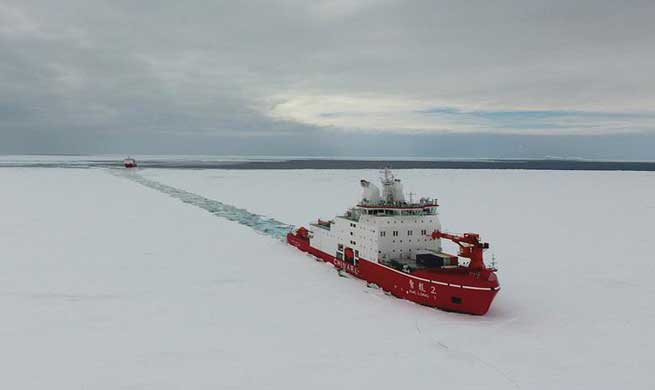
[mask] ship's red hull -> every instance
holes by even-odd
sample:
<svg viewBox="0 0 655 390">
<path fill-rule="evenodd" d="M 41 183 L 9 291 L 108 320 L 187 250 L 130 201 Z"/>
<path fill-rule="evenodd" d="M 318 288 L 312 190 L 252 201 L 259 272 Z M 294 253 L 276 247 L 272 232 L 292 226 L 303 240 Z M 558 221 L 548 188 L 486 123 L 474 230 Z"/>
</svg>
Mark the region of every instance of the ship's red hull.
<svg viewBox="0 0 655 390">
<path fill-rule="evenodd" d="M 465 267 L 459 267 L 454 269 L 434 270 L 419 270 L 411 274 L 405 273 L 378 263 L 360 258 L 355 265 L 342 260 L 311 246 L 308 239 L 289 232 L 287 236 L 288 243 L 307 253 L 333 264 L 336 268 L 341 269 L 359 278 L 376 285 L 394 296 L 424 305 L 450 311 L 479 315 L 486 314 L 500 287 L 494 271 L 487 269 L 472 271 Z"/>
</svg>

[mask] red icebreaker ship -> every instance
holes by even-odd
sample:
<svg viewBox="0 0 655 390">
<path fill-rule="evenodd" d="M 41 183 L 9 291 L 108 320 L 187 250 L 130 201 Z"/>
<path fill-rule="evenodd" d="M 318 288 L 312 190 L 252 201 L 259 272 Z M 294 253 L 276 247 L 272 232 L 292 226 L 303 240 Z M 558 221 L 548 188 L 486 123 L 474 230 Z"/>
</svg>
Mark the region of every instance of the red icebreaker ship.
<svg viewBox="0 0 655 390">
<path fill-rule="evenodd" d="M 123 164 L 125 168 L 135 168 L 137 167 L 137 163 L 135 159 L 129 157 L 123 160 Z"/>
<path fill-rule="evenodd" d="M 379 287 L 397 297 L 428 306 L 450 311 L 480 315 L 486 314 L 500 287 L 495 268 L 486 266 L 483 259 L 483 251 L 489 247 L 488 243 L 481 242 L 478 234 L 468 233 L 460 235 L 443 232 L 437 215 L 437 203 L 435 199 L 422 198 L 417 202 L 405 200 L 401 182 L 387 168 L 381 180 L 382 191 L 375 185 L 362 179 L 363 195 L 361 202 L 341 215 L 329 221 L 319 220 L 311 224 L 309 229 L 302 227 L 287 235 L 288 243 L 349 273 Z M 459 246 L 458 256 L 442 252 L 441 239 L 451 240 Z"/>
</svg>

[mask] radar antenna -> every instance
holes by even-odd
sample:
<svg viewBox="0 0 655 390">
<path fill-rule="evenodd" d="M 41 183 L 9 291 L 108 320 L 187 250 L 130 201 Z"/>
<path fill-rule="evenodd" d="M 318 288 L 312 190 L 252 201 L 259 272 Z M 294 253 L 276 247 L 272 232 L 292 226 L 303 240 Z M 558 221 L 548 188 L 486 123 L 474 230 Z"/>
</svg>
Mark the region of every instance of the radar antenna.
<svg viewBox="0 0 655 390">
<path fill-rule="evenodd" d="M 381 172 L 381 176 L 380 178 L 383 190 L 383 198 L 385 202 L 390 203 L 394 203 L 393 186 L 395 178 L 389 167 L 385 167 Z"/>
</svg>

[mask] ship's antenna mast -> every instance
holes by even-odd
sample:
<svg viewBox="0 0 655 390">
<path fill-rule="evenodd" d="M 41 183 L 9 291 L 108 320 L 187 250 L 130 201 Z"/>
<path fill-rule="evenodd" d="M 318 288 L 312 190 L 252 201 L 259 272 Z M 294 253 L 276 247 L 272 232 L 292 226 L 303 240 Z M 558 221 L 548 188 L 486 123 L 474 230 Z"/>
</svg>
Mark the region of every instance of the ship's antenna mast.
<svg viewBox="0 0 655 390">
<path fill-rule="evenodd" d="M 394 178 L 393 173 L 392 173 L 390 168 L 386 167 L 381 171 L 382 176 L 383 175 L 381 178 L 381 180 L 383 184 L 391 183 L 392 185 Z"/>
<path fill-rule="evenodd" d="M 394 199 L 393 198 L 393 190 L 394 176 L 389 168 L 384 168 L 381 172 L 382 175 L 380 179 L 383 186 L 383 197 L 386 203 L 393 203 Z"/>
</svg>

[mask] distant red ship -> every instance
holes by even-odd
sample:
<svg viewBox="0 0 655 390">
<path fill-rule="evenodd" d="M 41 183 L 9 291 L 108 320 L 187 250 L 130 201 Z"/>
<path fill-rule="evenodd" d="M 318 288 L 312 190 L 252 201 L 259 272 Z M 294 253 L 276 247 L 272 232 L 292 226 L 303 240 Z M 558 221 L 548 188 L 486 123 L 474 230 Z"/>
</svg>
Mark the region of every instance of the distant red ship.
<svg viewBox="0 0 655 390">
<path fill-rule="evenodd" d="M 397 297 L 428 306 L 450 311 L 480 315 L 486 314 L 500 287 L 495 268 L 486 266 L 483 259 L 483 251 L 489 247 L 489 243 L 481 242 L 478 234 L 468 233 L 460 235 L 443 232 L 437 214 L 437 199 L 422 198 L 417 202 L 405 200 L 401 182 L 388 169 L 383 172 L 381 193 L 378 187 L 365 180 L 361 180 L 364 194 L 360 203 L 330 221 L 319 220 L 311 224 L 309 229 L 302 227 L 287 235 L 287 242 L 303 251 L 332 264 L 337 268 L 377 286 Z M 451 240 L 460 246 L 458 256 L 442 252 L 441 239 Z"/>
<path fill-rule="evenodd" d="M 129 157 L 123 160 L 123 164 L 125 168 L 135 168 L 137 167 L 137 163 L 135 159 L 133 158 L 129 158 Z"/>
</svg>

